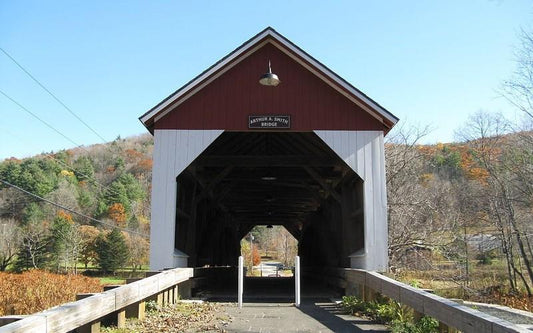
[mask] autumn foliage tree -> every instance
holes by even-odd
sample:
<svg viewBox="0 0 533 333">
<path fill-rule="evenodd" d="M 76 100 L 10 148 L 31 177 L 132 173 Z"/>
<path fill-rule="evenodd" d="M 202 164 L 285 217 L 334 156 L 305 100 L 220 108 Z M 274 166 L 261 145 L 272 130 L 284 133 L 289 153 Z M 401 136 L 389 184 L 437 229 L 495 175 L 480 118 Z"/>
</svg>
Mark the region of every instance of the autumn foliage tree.
<svg viewBox="0 0 533 333">
<path fill-rule="evenodd" d="M 89 264 L 97 264 L 98 256 L 96 249 L 96 241 L 100 233 L 100 232 L 96 227 L 88 225 L 83 225 L 79 227 L 79 231 L 81 235 L 82 241 L 82 246 L 80 254 L 80 261 L 85 265 L 85 269 L 87 269 Z"/>
<path fill-rule="evenodd" d="M 507 135 L 510 130 L 509 123 L 501 115 L 478 112 L 470 117 L 467 125 L 458 133 L 471 149 L 476 166 L 484 171 L 481 177 L 483 186 L 477 188 L 477 197 L 487 222 L 498 230 L 499 236 L 506 259 L 508 279 L 512 289 L 518 291 L 517 279 L 523 284 L 529 295 L 533 296 L 533 257 L 530 216 L 531 204 L 533 200 L 533 151 L 531 144 L 533 135 L 529 134 L 516 135 L 512 138 Z"/>
<path fill-rule="evenodd" d="M 127 218 L 126 213 L 124 207 L 121 203 L 113 203 L 108 209 L 108 214 L 111 219 L 115 222 L 117 226 L 121 227 L 125 227 Z"/>
<path fill-rule="evenodd" d="M 131 266 L 133 271 L 140 269 L 144 265 L 148 263 L 149 255 L 149 244 L 146 238 L 139 235 L 133 234 L 123 233 L 127 245 L 129 250 L 129 259 L 128 261 Z"/>
</svg>

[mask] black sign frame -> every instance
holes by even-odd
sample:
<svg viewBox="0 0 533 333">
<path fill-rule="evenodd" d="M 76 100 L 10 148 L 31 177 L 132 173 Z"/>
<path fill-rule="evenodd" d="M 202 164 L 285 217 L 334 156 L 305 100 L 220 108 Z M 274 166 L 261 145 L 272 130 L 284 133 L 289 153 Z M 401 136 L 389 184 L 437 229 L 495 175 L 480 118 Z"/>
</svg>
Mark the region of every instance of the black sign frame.
<svg viewBox="0 0 533 333">
<path fill-rule="evenodd" d="M 249 115 L 248 124 L 248 129 L 291 129 L 291 115 Z"/>
</svg>

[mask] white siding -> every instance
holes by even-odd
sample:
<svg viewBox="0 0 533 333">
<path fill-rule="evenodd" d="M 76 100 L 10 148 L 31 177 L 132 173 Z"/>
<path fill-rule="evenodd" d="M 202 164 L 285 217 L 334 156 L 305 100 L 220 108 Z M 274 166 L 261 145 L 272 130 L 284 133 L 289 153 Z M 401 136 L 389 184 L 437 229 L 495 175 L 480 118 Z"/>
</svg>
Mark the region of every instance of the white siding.
<svg viewBox="0 0 533 333">
<path fill-rule="evenodd" d="M 158 270 L 173 267 L 182 267 L 187 265 L 186 256 L 175 251 L 174 244 L 176 207 L 176 177 L 221 134 L 224 130 L 155 130 L 154 137 L 153 170 L 152 190 L 150 264 L 151 270 Z"/>
<path fill-rule="evenodd" d="M 364 252 L 352 254 L 351 267 L 372 270 L 383 271 L 387 270 L 388 256 L 387 239 L 388 235 L 387 220 L 387 210 L 383 131 L 314 131 L 318 136 L 364 180 L 364 219 L 365 247 Z"/>
</svg>

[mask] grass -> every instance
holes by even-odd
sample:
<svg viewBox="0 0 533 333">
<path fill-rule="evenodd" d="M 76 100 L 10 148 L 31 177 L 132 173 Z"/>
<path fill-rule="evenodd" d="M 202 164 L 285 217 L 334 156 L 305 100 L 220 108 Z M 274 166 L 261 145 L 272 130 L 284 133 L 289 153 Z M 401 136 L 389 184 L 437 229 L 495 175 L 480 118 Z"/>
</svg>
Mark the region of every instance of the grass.
<svg viewBox="0 0 533 333">
<path fill-rule="evenodd" d="M 127 280 L 120 277 L 114 276 L 103 276 L 105 277 L 100 277 L 100 284 L 104 286 L 107 285 L 114 285 L 125 284 L 126 281 Z"/>
<path fill-rule="evenodd" d="M 527 297 L 523 284 L 518 280 L 520 293 L 512 293 L 509 285 L 506 267 L 504 261 L 495 259 L 490 265 L 481 265 L 475 260 L 471 260 L 468 282 L 465 279 L 464 270 L 456 269 L 452 267 L 439 269 L 420 271 L 406 271 L 396 274 L 393 278 L 416 287 L 421 288 L 433 289 L 435 293 L 441 296 L 449 298 L 459 298 L 467 300 L 506 305 L 515 308 L 531 311 L 533 308 L 533 297 Z"/>
</svg>

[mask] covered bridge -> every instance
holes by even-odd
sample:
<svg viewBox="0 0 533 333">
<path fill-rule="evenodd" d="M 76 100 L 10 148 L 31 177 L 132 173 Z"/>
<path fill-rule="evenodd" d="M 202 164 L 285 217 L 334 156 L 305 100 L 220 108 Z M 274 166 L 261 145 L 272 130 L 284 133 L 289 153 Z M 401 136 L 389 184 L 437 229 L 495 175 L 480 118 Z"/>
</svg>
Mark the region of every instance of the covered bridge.
<svg viewBox="0 0 533 333">
<path fill-rule="evenodd" d="M 152 269 L 225 265 L 236 265 L 240 250 L 240 240 L 256 225 L 283 225 L 298 241 L 298 249 L 303 266 L 353 267 L 381 271 L 387 268 L 387 209 L 385 181 L 384 137 L 399 119 L 273 29 L 267 28 L 249 40 L 139 118 L 154 137 L 150 263 Z"/>
</svg>

